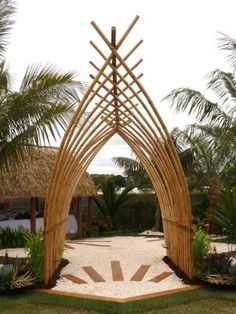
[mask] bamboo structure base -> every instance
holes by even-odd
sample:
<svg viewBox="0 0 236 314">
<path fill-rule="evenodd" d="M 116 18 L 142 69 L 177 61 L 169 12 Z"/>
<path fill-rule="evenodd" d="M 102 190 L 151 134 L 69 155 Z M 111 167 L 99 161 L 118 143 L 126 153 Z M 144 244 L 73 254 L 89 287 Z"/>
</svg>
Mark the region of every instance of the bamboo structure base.
<svg viewBox="0 0 236 314">
<path fill-rule="evenodd" d="M 45 284 L 49 281 L 61 260 L 64 244 L 67 218 L 74 189 L 87 168 L 99 151 L 112 136 L 116 133 L 131 147 L 144 166 L 151 180 L 159 202 L 162 214 L 164 230 L 168 256 L 188 277 L 192 278 L 192 241 L 191 210 L 189 194 L 185 178 L 175 147 L 167 130 L 155 106 L 140 81 L 142 74 L 138 75 L 134 72 L 143 59 L 138 61 L 131 66 L 129 61 L 131 56 L 141 44 L 142 39 L 123 57 L 120 53 L 120 48 L 128 35 L 138 20 L 138 15 L 130 25 L 118 42 L 116 40 L 116 29 L 112 26 L 111 33 L 111 41 L 106 37 L 95 22 L 91 23 L 110 51 L 107 57 L 96 44 L 90 42 L 101 58 L 102 62 L 100 66 L 90 62 L 97 74 L 90 76 L 93 80 L 76 111 L 68 129 L 63 138 L 51 178 L 46 200 L 44 233 L 45 247 Z"/>
</svg>

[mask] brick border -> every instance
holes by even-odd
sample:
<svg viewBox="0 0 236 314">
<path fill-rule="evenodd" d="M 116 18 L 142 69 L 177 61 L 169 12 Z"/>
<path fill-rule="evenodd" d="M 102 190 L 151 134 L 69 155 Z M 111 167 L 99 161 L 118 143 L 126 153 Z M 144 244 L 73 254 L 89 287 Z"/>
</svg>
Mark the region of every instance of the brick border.
<svg viewBox="0 0 236 314">
<path fill-rule="evenodd" d="M 203 285 L 191 285 L 193 286 L 188 286 L 186 287 L 173 289 L 159 292 L 148 294 L 131 297 L 126 298 L 122 298 L 108 297 L 96 295 L 82 294 L 70 292 L 56 290 L 46 289 L 35 289 L 34 291 L 56 295 L 73 297 L 83 299 L 102 301 L 113 302 L 122 303 L 126 303 L 134 301 L 138 301 L 150 299 L 155 298 L 162 296 L 165 296 L 179 293 L 189 291 L 200 289 L 204 287 Z"/>
</svg>

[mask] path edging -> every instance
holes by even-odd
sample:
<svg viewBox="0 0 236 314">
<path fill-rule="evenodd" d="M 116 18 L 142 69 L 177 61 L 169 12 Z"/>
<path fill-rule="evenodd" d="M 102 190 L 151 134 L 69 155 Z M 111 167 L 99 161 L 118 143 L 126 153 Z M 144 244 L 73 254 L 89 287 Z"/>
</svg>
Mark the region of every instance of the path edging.
<svg viewBox="0 0 236 314">
<path fill-rule="evenodd" d="M 204 287 L 203 285 L 194 285 L 190 286 L 184 287 L 159 292 L 142 295 L 124 298 L 107 297 L 103 296 L 86 294 L 82 294 L 71 292 L 47 289 L 44 288 L 40 289 L 33 290 L 42 293 L 46 293 L 50 294 L 64 296 L 68 296 L 83 299 L 102 301 L 113 302 L 122 303 L 126 303 L 134 301 L 138 301 L 150 299 L 155 298 L 162 296 L 165 296 L 183 292 L 195 290 L 200 289 Z"/>
</svg>

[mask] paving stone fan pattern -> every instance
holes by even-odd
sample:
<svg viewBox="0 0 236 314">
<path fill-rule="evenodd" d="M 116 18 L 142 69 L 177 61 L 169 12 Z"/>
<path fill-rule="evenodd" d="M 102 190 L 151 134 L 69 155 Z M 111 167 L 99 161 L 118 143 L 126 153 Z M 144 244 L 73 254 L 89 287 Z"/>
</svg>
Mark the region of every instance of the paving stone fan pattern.
<svg viewBox="0 0 236 314">
<path fill-rule="evenodd" d="M 126 298 L 152 294 L 157 293 L 171 289 L 179 289 L 185 286 L 162 259 L 166 254 L 166 249 L 162 247 L 163 238 L 139 236 L 141 237 L 117 237 L 90 239 L 74 240 L 65 242 L 64 258 L 69 259 L 69 264 L 62 270 L 61 277 L 57 282 L 56 286 L 51 290 L 68 293 L 75 293 L 79 295 L 125 299 Z"/>
<path fill-rule="evenodd" d="M 113 280 L 114 281 L 124 281 L 124 277 L 123 275 L 120 261 L 111 261 L 111 269 Z M 106 282 L 106 280 L 99 274 L 97 270 L 90 266 L 83 267 L 83 269 L 87 274 L 88 274 L 92 281 L 97 283 L 100 282 Z M 151 265 L 141 265 L 137 270 L 133 276 L 129 279 L 127 280 L 134 281 L 142 281 L 144 277 L 148 271 Z M 148 281 L 157 283 L 163 280 L 173 274 L 173 272 L 162 272 Z M 89 283 L 84 280 L 78 277 L 71 274 L 64 274 L 63 277 L 77 284 L 84 284 Z"/>
</svg>

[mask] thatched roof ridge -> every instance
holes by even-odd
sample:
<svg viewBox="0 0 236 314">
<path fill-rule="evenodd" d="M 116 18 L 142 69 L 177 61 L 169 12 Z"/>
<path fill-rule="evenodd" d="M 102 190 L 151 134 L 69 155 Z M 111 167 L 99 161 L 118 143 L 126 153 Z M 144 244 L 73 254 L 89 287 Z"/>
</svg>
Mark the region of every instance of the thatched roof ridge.
<svg viewBox="0 0 236 314">
<path fill-rule="evenodd" d="M 25 158 L 24 163 L 7 171 L 7 170 L 0 172 L 0 199 L 9 198 L 16 198 L 21 197 L 25 198 L 32 197 L 44 197 L 46 196 L 49 179 L 52 171 L 56 156 L 57 150 L 50 148 L 32 148 L 31 153 Z M 97 194 L 95 185 L 92 179 L 88 173 L 84 173 L 74 192 L 74 196 L 80 196 L 85 197 L 90 196 L 94 196 Z"/>
</svg>

